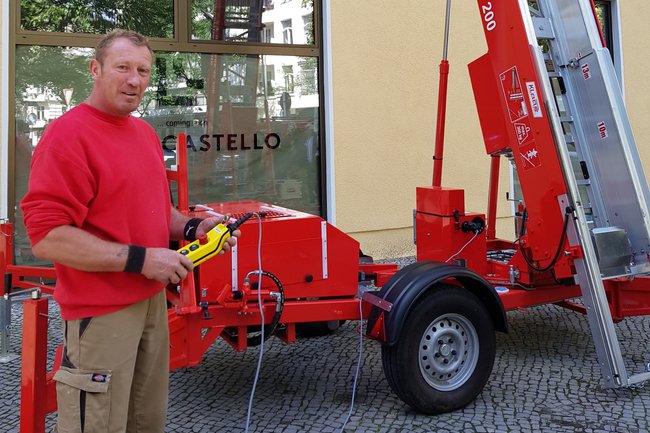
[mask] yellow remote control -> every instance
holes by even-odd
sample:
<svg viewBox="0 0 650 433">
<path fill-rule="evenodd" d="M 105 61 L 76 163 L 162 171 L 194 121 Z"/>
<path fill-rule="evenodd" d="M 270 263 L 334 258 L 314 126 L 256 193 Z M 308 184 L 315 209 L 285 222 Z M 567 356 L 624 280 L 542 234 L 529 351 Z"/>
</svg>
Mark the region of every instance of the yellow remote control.
<svg viewBox="0 0 650 433">
<path fill-rule="evenodd" d="M 211 258 L 221 252 L 226 241 L 238 227 L 255 214 L 253 213 L 248 213 L 229 225 L 219 224 L 207 232 L 207 238 L 198 239 L 183 247 L 177 250 L 181 254 L 187 256 L 193 263 L 196 266 Z"/>
<path fill-rule="evenodd" d="M 220 252 L 223 248 L 225 242 L 230 237 L 231 233 L 227 226 L 220 224 L 211 229 L 207 234 L 207 239 L 198 239 L 185 246 L 178 250 L 179 253 L 186 256 L 197 266 Z"/>
</svg>

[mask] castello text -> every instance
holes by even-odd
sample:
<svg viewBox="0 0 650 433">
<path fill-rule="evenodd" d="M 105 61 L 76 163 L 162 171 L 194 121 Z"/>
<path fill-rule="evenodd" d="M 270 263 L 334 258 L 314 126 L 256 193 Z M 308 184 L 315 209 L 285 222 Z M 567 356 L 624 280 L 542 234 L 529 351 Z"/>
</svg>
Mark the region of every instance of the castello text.
<svg viewBox="0 0 650 433">
<path fill-rule="evenodd" d="M 272 149 L 277 149 L 280 145 L 281 140 L 279 135 L 275 133 L 263 134 L 241 134 L 206 134 L 198 136 L 198 143 L 196 137 L 189 135 L 187 137 L 187 148 L 196 151 L 208 151 L 211 149 L 218 151 L 231 151 Z M 177 138 L 177 135 L 168 135 L 162 139 L 162 147 L 166 150 L 175 150 Z"/>
</svg>

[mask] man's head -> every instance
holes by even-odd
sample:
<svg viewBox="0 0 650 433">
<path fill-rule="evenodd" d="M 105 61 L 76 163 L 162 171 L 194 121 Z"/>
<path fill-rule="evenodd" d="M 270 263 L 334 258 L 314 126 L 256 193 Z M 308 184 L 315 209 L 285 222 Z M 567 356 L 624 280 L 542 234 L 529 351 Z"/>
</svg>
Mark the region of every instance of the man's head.
<svg viewBox="0 0 650 433">
<path fill-rule="evenodd" d="M 94 82 L 93 90 L 87 101 L 89 105 L 114 116 L 126 117 L 137 108 L 149 83 L 151 68 L 153 60 L 153 53 L 146 38 L 138 33 L 132 31 L 114 30 L 103 37 L 96 46 L 95 57 L 90 63 L 90 69 Z"/>
</svg>

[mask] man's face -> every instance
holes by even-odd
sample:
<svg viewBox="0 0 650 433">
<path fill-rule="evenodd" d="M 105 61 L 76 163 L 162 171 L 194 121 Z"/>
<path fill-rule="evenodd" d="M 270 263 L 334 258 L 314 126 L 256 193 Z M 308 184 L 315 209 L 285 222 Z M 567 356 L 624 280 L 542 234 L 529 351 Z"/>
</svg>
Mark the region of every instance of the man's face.
<svg viewBox="0 0 650 433">
<path fill-rule="evenodd" d="M 106 51 L 106 54 L 101 64 L 95 59 L 91 60 L 90 65 L 91 74 L 95 82 L 92 93 L 89 99 L 91 104 L 102 111 L 115 116 L 126 117 L 137 108 L 149 83 L 152 59 L 149 49 L 145 46 L 137 46 L 125 38 L 117 38 Z"/>
</svg>

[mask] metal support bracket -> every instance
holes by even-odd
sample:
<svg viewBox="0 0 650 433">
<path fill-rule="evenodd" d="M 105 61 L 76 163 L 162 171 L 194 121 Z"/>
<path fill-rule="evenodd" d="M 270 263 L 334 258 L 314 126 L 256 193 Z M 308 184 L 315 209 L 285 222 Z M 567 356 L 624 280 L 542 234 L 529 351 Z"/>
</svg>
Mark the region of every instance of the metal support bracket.
<svg viewBox="0 0 650 433">
<path fill-rule="evenodd" d="M 393 306 L 393 304 L 369 292 L 364 292 L 361 297 L 363 301 L 367 302 L 387 312 L 390 312 Z"/>
<path fill-rule="evenodd" d="M 0 298 L 0 363 L 7 363 L 19 357 L 19 355 L 9 353 L 11 322 L 11 298 L 6 294 Z"/>
</svg>

